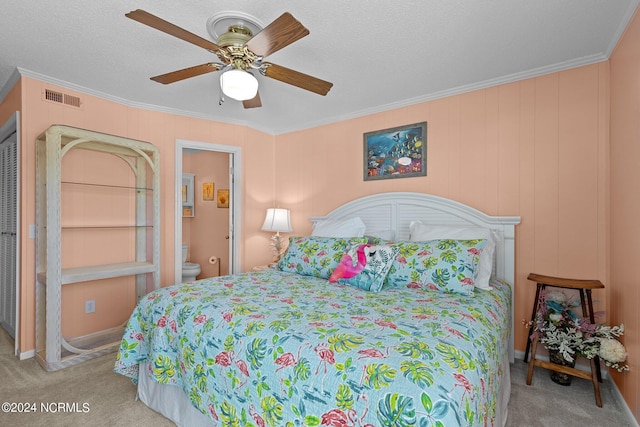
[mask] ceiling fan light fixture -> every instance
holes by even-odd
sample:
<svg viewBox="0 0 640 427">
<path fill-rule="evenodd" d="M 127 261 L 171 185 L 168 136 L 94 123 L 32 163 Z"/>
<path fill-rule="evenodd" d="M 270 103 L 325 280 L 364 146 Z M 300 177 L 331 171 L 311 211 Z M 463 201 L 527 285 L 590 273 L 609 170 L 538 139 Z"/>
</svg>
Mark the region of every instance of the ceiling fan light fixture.
<svg viewBox="0 0 640 427">
<path fill-rule="evenodd" d="M 236 69 L 232 69 L 221 74 L 220 79 L 221 91 L 228 97 L 238 101 L 243 101 L 252 99 L 256 96 L 258 89 L 258 80 L 250 73 L 246 71 Z"/>
</svg>

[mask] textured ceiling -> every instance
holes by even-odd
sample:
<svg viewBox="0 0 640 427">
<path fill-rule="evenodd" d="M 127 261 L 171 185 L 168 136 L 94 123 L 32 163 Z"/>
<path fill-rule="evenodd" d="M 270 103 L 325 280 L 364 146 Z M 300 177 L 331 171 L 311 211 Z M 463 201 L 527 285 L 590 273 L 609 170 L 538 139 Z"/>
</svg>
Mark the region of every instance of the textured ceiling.
<svg viewBox="0 0 640 427">
<path fill-rule="evenodd" d="M 0 88 L 19 73 L 134 106 L 245 125 L 276 135 L 523 78 L 606 60 L 610 55 L 640 0 L 343 0 L 305 1 L 195 0 L 187 1 L 165 0 L 113 1 L 95 0 L 0 0 Z M 255 17 L 265 26 L 287 10 L 311 31 L 309 35 L 268 57 L 268 61 L 335 83 L 326 98 L 260 75 L 261 108 L 245 110 L 240 102 L 228 100 L 219 106 L 219 73 L 211 73 L 168 85 L 154 83 L 148 77 L 216 60 L 214 55 L 201 48 L 124 17 L 132 9 L 145 10 L 202 37 L 210 39 L 206 26 L 208 18 L 223 11 L 238 11 Z"/>
</svg>

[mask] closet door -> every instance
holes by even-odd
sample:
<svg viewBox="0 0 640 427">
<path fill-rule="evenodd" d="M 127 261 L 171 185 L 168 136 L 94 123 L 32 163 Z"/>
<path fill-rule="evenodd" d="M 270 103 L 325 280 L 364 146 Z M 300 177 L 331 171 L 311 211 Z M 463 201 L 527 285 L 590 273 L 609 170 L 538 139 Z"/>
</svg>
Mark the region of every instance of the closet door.
<svg viewBox="0 0 640 427">
<path fill-rule="evenodd" d="M 14 133 L 0 143 L 0 324 L 14 339 L 16 324 L 16 252 L 17 242 L 16 238 L 17 212 L 17 196 L 16 192 L 17 184 L 17 142 L 16 133 Z"/>
</svg>

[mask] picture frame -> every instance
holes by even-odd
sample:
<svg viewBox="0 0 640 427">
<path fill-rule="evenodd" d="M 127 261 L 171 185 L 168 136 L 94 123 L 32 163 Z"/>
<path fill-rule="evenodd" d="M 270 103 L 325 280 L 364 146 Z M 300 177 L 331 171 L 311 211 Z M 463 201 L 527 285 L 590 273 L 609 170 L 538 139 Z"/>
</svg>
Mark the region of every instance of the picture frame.
<svg viewBox="0 0 640 427">
<path fill-rule="evenodd" d="M 367 181 L 396 178 L 402 178 L 422 176 L 427 176 L 427 153 L 426 149 L 427 141 L 427 121 L 364 133 L 363 137 L 364 167 L 364 180 Z"/>
<path fill-rule="evenodd" d="M 229 208 L 229 190 L 227 189 L 222 189 L 217 191 L 217 207 L 220 208 Z"/>
<path fill-rule="evenodd" d="M 203 201 L 213 201 L 214 199 L 214 189 L 215 187 L 213 182 L 207 182 L 203 183 Z"/>
</svg>

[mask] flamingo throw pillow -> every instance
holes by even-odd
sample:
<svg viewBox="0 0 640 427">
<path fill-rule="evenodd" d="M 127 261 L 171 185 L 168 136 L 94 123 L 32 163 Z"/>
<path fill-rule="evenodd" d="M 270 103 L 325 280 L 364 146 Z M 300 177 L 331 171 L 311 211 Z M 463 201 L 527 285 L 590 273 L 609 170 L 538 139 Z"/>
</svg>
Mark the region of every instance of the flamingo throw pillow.
<svg viewBox="0 0 640 427">
<path fill-rule="evenodd" d="M 398 253 L 398 249 L 391 246 L 364 244 L 352 245 L 342 257 L 340 262 L 329 278 L 330 282 L 346 285 L 354 286 L 367 291 L 375 292 L 379 292 L 382 288 L 387 273 Z"/>
</svg>

